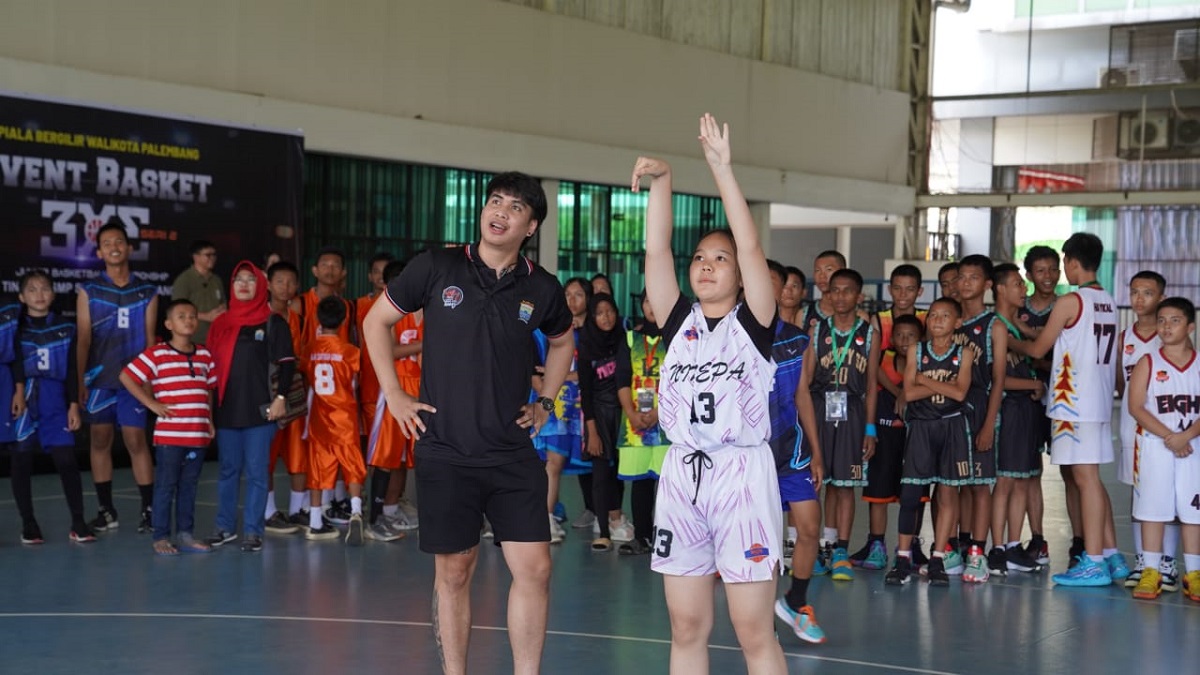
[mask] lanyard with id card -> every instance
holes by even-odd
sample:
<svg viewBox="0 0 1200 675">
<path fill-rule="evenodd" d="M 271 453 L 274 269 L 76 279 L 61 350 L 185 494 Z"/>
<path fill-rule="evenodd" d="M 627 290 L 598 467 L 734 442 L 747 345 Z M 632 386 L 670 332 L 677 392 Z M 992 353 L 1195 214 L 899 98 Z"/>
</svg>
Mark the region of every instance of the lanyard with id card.
<svg viewBox="0 0 1200 675">
<path fill-rule="evenodd" d="M 848 334 L 844 344 L 839 350 L 837 342 L 838 332 L 834 326 L 833 317 L 827 320 L 831 331 L 830 337 L 833 359 L 833 378 L 835 391 L 825 391 L 825 421 L 836 423 L 848 421 L 848 392 L 838 389 L 840 381 L 840 373 L 849 351 L 854 335 L 861 324 L 861 319 L 858 320 Z"/>
</svg>

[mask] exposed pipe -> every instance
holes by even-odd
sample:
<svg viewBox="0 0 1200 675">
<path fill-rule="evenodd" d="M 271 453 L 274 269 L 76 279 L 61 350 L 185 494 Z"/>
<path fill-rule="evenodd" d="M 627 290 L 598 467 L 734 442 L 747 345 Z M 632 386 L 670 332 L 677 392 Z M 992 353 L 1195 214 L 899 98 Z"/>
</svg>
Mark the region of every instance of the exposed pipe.
<svg viewBox="0 0 1200 675">
<path fill-rule="evenodd" d="M 934 4 L 934 9 L 943 8 L 962 13 L 969 11 L 971 4 L 971 0 L 937 0 Z"/>
</svg>

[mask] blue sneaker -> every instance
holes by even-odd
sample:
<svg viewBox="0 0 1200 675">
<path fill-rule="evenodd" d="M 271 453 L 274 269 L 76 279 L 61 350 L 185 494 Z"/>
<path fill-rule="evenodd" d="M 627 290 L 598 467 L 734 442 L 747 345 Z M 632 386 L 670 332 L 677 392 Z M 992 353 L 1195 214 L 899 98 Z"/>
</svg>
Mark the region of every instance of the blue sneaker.
<svg viewBox="0 0 1200 675">
<path fill-rule="evenodd" d="M 871 542 L 868 554 L 861 564 L 861 568 L 869 570 L 878 570 L 885 569 L 888 564 L 888 556 L 885 545 L 883 541 L 876 540 Z"/>
<path fill-rule="evenodd" d="M 1053 575 L 1052 579 L 1055 584 L 1070 587 L 1099 587 L 1111 585 L 1112 581 L 1107 564 L 1103 562 L 1095 562 L 1085 553 L 1077 558 L 1076 564 L 1065 572 Z"/>
<path fill-rule="evenodd" d="M 552 513 L 555 520 L 560 524 L 566 522 L 567 516 L 565 506 L 561 501 L 556 503 Z"/>
<path fill-rule="evenodd" d="M 778 599 L 775 605 L 775 612 L 778 617 L 789 624 L 797 637 L 806 642 L 814 644 L 820 644 L 826 642 L 826 637 L 823 631 L 816 622 L 815 615 L 811 606 L 806 605 L 798 611 L 792 610 L 783 599 Z"/>
<path fill-rule="evenodd" d="M 812 576 L 820 576 L 827 575 L 830 571 L 829 567 L 825 564 L 824 557 L 820 551 L 814 561 Z"/>
<path fill-rule="evenodd" d="M 1118 581 L 1123 580 L 1130 575 L 1130 571 L 1122 554 L 1118 552 L 1107 557 L 1105 561 L 1110 578 L 1114 581 Z"/>
<path fill-rule="evenodd" d="M 855 574 L 846 549 L 842 548 L 836 548 L 832 554 L 832 579 L 842 581 L 852 581 Z"/>
<path fill-rule="evenodd" d="M 948 576 L 959 576 L 963 574 L 965 567 L 963 559 L 960 553 L 956 550 L 950 550 L 945 552 L 944 557 L 944 565 L 945 571 Z"/>
</svg>

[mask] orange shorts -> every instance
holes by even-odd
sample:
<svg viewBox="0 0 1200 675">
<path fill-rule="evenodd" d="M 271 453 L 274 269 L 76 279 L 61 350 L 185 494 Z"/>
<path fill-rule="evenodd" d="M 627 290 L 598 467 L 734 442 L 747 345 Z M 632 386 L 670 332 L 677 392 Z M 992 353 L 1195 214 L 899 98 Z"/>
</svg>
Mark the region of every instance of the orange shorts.
<svg viewBox="0 0 1200 675">
<path fill-rule="evenodd" d="M 366 478 L 366 469 L 357 440 L 347 443 L 326 444 L 309 439 L 309 470 L 307 474 L 307 488 L 312 489 L 333 489 L 340 469 L 345 483 L 363 485 Z"/>
<path fill-rule="evenodd" d="M 378 405 L 377 400 L 370 400 L 370 401 L 363 399 L 360 404 L 360 413 L 359 428 L 364 434 L 368 434 L 372 427 Z"/>
<path fill-rule="evenodd" d="M 404 436 L 398 424 L 388 409 L 381 395 L 376 405 L 375 415 L 372 422 L 367 448 L 367 462 L 370 466 L 391 470 L 402 468 L 414 468 L 413 440 Z M 419 393 L 419 378 L 401 378 L 401 384 L 406 393 L 416 397 Z"/>
<path fill-rule="evenodd" d="M 302 437 L 304 429 L 304 419 L 297 419 L 277 431 L 273 438 L 270 449 L 269 471 L 273 472 L 277 464 L 277 460 L 282 457 L 289 474 L 304 474 L 308 472 L 309 460 L 307 442 Z"/>
</svg>

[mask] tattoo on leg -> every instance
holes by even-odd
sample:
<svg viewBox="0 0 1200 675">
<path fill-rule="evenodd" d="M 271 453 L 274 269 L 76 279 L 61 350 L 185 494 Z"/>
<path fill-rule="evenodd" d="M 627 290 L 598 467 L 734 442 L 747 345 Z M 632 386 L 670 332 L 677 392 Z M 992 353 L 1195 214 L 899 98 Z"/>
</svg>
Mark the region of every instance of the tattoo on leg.
<svg viewBox="0 0 1200 675">
<path fill-rule="evenodd" d="M 443 672 L 445 671 L 446 663 L 444 653 L 442 637 L 440 633 L 439 608 L 438 595 L 436 588 L 432 600 L 432 624 L 437 652 Z"/>
</svg>

